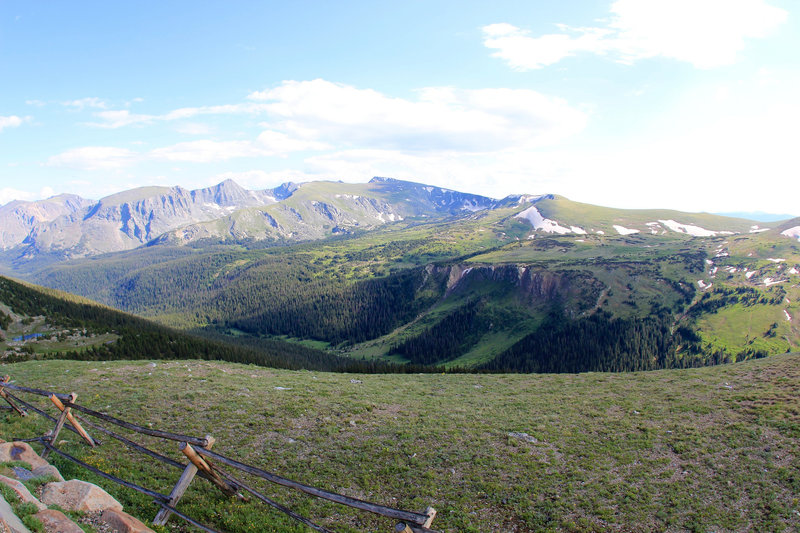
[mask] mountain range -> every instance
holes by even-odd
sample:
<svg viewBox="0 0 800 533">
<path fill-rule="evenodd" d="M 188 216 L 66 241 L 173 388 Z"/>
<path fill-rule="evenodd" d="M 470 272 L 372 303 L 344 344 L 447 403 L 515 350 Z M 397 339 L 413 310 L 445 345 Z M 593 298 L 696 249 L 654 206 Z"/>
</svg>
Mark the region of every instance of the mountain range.
<svg viewBox="0 0 800 533">
<path fill-rule="evenodd" d="M 700 365 L 751 358 L 794 349 L 800 344 L 800 218 L 766 223 L 747 219 L 669 210 L 623 210 L 578 203 L 556 195 L 513 195 L 500 200 L 389 178 L 375 178 L 364 185 L 335 182 L 288 183 L 271 190 L 247 191 L 230 180 L 206 189 L 139 188 L 94 201 L 63 195 L 39 202 L 15 202 L 0 208 L 3 236 L 0 264 L 8 274 L 89 298 L 197 334 L 257 348 L 267 342 L 289 342 L 356 359 L 491 370 L 554 372 L 589 370 L 633 370 Z"/>
<path fill-rule="evenodd" d="M 192 191 L 179 187 L 140 187 L 93 201 L 73 195 L 62 194 L 45 200 L 30 202 L 15 201 L 0 207 L 0 244 L 7 262 L 21 262 L 44 259 L 65 260 L 133 249 L 146 244 L 183 244 L 210 239 L 221 241 L 262 240 L 284 242 L 323 238 L 330 235 L 350 233 L 360 229 L 370 229 L 411 216 L 436 216 L 444 213 L 483 210 L 500 204 L 496 201 L 485 197 L 417 184 L 401 183 L 391 179 L 376 178 L 365 185 L 320 182 L 300 184 L 285 183 L 274 189 L 252 191 L 243 188 L 230 179 L 211 187 Z"/>
</svg>

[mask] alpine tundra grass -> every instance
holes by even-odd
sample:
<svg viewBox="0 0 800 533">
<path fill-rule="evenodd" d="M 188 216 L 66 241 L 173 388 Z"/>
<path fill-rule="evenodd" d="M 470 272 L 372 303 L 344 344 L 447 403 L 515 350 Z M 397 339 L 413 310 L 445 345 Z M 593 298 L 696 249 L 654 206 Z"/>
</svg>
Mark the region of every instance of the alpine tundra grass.
<svg viewBox="0 0 800 533">
<path fill-rule="evenodd" d="M 443 531 L 788 531 L 800 529 L 800 397 L 795 389 L 800 378 L 800 355 L 789 354 L 706 368 L 617 374 L 597 373 L 550 375 L 361 375 L 278 370 L 228 363 L 200 361 L 107 362 L 33 361 L 4 365 L 1 371 L 23 385 L 79 394 L 78 403 L 136 423 L 198 436 L 214 435 L 216 451 L 280 475 L 363 499 L 416 511 L 431 505 L 439 511 L 433 527 Z M 179 506 L 186 513 L 225 532 L 305 531 L 262 505 L 226 499 L 204 480 L 197 479 Z M 63 431 L 64 449 L 103 470 L 166 493 L 179 476 L 107 442 L 92 451 L 81 444 L 76 436 Z M 389 531 L 395 524 L 280 489 L 261 486 L 267 494 L 338 532 Z M 65 474 L 97 482 L 122 501 L 130 513 L 151 520 L 157 509 L 145 498 L 52 457 Z M 0 415 L 0 439 L 25 438 L 43 434 L 51 425 L 35 415 L 24 419 L 6 413 Z M 167 525 L 187 532 L 176 518 Z M 168 446 L 162 450 L 179 459 L 179 453 Z"/>
</svg>

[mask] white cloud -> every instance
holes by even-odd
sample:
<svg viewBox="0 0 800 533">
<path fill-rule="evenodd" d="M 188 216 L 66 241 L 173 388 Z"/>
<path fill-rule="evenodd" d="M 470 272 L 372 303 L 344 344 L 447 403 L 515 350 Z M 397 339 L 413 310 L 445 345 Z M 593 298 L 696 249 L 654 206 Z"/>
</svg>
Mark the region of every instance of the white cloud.
<svg viewBox="0 0 800 533">
<path fill-rule="evenodd" d="M 47 162 L 48 166 L 73 168 L 79 170 L 102 170 L 117 169 L 125 167 L 136 161 L 138 154 L 127 149 L 107 146 L 89 146 L 68 150 L 55 156 L 50 157 Z"/>
<path fill-rule="evenodd" d="M 324 150 L 332 148 L 329 144 L 322 142 L 305 140 L 293 138 L 284 133 L 272 130 L 265 130 L 258 136 L 257 141 L 263 150 L 273 155 L 287 154 L 291 152 L 314 150 Z"/>
<path fill-rule="evenodd" d="M 520 70 L 538 69 L 583 52 L 614 56 L 616 60 L 626 63 L 653 57 L 665 57 L 690 63 L 698 68 L 710 68 L 734 63 L 738 54 L 745 46 L 746 39 L 764 38 L 785 21 L 788 15 L 785 10 L 767 4 L 765 0 L 618 0 L 609 7 L 612 15 L 605 27 L 573 28 L 560 24 L 562 32 L 535 37 L 530 36 L 529 32 L 507 23 L 491 24 L 483 28 L 485 46 L 497 51 L 491 54 L 506 61 L 512 68 Z"/>
<path fill-rule="evenodd" d="M 201 115 L 222 114 L 265 115 L 269 120 L 261 125 L 266 130 L 254 141 L 195 141 L 157 150 L 154 156 L 174 160 L 205 161 L 257 155 L 282 155 L 290 152 L 338 148 L 353 149 L 393 149 L 405 151 L 460 151 L 475 152 L 548 145 L 562 140 L 582 130 L 587 122 L 586 115 L 562 99 L 526 89 L 492 89 L 464 90 L 447 87 L 435 87 L 418 90 L 415 98 L 392 97 L 377 91 L 317 79 L 312 81 L 285 81 L 276 88 L 249 94 L 250 103 L 180 108 L 161 115 L 132 113 L 128 110 L 103 110 L 93 114 L 99 120 L 89 125 L 110 129 L 168 121 L 187 120 Z M 205 130 L 190 123 L 178 129 L 196 135 Z"/>
<path fill-rule="evenodd" d="M 506 23 L 491 24 L 484 27 L 484 45 L 488 48 L 498 50 L 491 55 L 506 61 L 514 70 L 528 70 L 542 68 L 558 62 L 567 57 L 573 56 L 581 52 L 590 52 L 600 54 L 606 53 L 610 47 L 610 41 L 605 39 L 612 31 L 595 28 L 587 28 L 570 30 L 576 37 L 566 33 L 545 35 L 540 37 L 529 37 L 530 32 Z"/>
<path fill-rule="evenodd" d="M 189 119 L 203 115 L 255 114 L 265 111 L 264 106 L 252 103 L 236 104 L 180 108 L 161 115 L 131 113 L 129 110 L 110 110 L 97 112 L 93 114 L 100 121 L 87 123 L 87 125 L 100 128 L 115 129 L 132 125 L 148 125 L 154 123 Z"/>
<path fill-rule="evenodd" d="M 28 201 L 36 199 L 36 194 L 29 192 L 7 187 L 0 188 L 0 205 L 4 205 L 13 200 Z"/>
<path fill-rule="evenodd" d="M 688 62 L 699 68 L 709 68 L 734 63 L 737 55 L 745 46 L 745 39 L 764 38 L 787 19 L 788 14 L 785 10 L 769 5 L 763 0 L 619 0 L 612 5 L 612 12 L 616 15 L 610 24 L 618 33 L 618 48 L 623 60 L 632 61 L 651 57 L 662 56 Z"/>
<path fill-rule="evenodd" d="M 53 188 L 49 186 L 45 186 L 40 190 L 39 195 L 42 198 L 49 198 L 55 195 L 56 194 Z"/>
<path fill-rule="evenodd" d="M 207 135 L 211 134 L 213 130 L 210 125 L 201 123 L 194 122 L 185 123 L 176 125 L 174 129 L 179 133 L 190 135 Z"/>
<path fill-rule="evenodd" d="M 283 133 L 275 131 L 268 130 L 261 133 L 255 141 L 228 141 L 200 140 L 180 143 L 151 151 L 149 157 L 156 159 L 203 163 L 246 157 L 270 157 L 274 156 L 283 157 L 292 152 L 310 150 L 319 150 L 329 148 L 326 144 L 314 141 L 294 139 Z"/>
<path fill-rule="evenodd" d="M 70 101 L 63 102 L 64 107 L 65 106 L 74 108 L 78 110 L 82 110 L 86 108 L 107 109 L 108 105 L 105 101 L 97 97 L 85 97 L 87 98 L 78 99 Z"/>
<path fill-rule="evenodd" d="M 9 116 L 0 116 L 0 132 L 6 128 L 12 128 L 20 126 L 24 121 L 25 119 L 15 115 Z"/>
<path fill-rule="evenodd" d="M 143 124 L 151 124 L 158 118 L 152 115 L 134 114 L 127 110 L 108 110 L 95 113 L 93 115 L 101 120 L 101 122 L 86 123 L 88 125 L 102 128 L 115 129 L 132 125 Z"/>
<path fill-rule="evenodd" d="M 277 120 L 271 124 L 294 138 L 353 148 L 392 149 L 407 151 L 486 151 L 518 146 L 535 146 L 557 142 L 583 129 L 587 117 L 564 100 L 525 89 L 496 89 L 464 90 L 442 87 L 420 90 L 415 100 L 387 96 L 375 90 L 359 88 L 318 79 L 311 81 L 285 81 L 277 88 L 250 94 L 251 99 L 264 102 L 264 109 Z"/>
<path fill-rule="evenodd" d="M 201 163 L 205 163 L 243 157 L 254 157 L 267 154 L 250 141 L 225 141 L 200 140 L 178 143 L 174 145 L 153 150 L 150 154 L 155 159 Z"/>
</svg>

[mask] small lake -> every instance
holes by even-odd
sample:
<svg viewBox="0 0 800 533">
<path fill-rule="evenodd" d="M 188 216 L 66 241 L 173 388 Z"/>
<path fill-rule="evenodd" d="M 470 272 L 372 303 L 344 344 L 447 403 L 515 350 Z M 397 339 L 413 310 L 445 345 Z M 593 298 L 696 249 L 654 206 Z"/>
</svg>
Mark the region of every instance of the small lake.
<svg viewBox="0 0 800 533">
<path fill-rule="evenodd" d="M 23 342 L 27 340 L 38 338 L 43 336 L 45 334 L 41 333 L 31 333 L 33 334 L 28 334 L 13 338 L 12 341 L 17 342 Z"/>
</svg>

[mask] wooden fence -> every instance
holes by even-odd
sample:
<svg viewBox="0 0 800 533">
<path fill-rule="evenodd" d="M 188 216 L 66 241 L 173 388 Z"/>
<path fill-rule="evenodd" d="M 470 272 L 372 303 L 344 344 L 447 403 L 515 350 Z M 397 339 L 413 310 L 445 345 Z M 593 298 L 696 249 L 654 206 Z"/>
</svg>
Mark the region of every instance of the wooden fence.
<svg viewBox="0 0 800 533">
<path fill-rule="evenodd" d="M 151 497 L 160 508 L 152 523 L 163 526 L 173 514 L 205 532 L 219 533 L 181 512 L 176 507 L 197 474 L 206 479 L 227 496 L 238 498 L 243 501 L 250 501 L 252 497 L 316 531 L 331 532 L 261 493 L 229 472 L 221 469 L 219 465 L 325 500 L 392 519 L 397 521 L 394 531 L 398 533 L 437 533 L 429 528 L 437 512 L 430 506 L 423 512 L 407 511 L 361 500 L 294 481 L 211 451 L 216 440 L 211 436 L 200 438 L 136 425 L 77 404 L 77 394 L 63 394 L 12 384 L 9 376 L 4 376 L 0 382 L 0 395 L 8 404 L 9 408 L 24 417 L 31 411 L 55 423 L 54 428 L 43 436 L 24 440 L 42 443 L 44 449 L 41 457 L 47 458 L 50 453 L 55 453 L 108 480 Z M 86 445 L 93 447 L 103 444 L 88 433 L 86 428 L 109 437 L 137 452 L 182 471 L 178 480 L 168 496 L 103 471 L 76 458 L 55 446 L 59 433 L 64 429 L 77 433 Z M 189 461 L 182 463 L 128 439 L 89 418 L 126 429 L 135 433 L 179 443 L 178 448 Z M 9 391 L 47 397 L 57 409 L 57 417 L 52 416 Z M 79 411 L 83 416 L 72 414 Z"/>
</svg>

